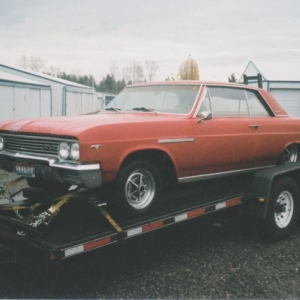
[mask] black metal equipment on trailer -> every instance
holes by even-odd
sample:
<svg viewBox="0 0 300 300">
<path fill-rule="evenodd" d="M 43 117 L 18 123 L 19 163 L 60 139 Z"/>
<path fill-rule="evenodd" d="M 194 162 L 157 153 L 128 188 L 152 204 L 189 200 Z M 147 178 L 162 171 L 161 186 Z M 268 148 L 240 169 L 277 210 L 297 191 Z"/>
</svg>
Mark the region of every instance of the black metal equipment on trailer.
<svg viewBox="0 0 300 300">
<path fill-rule="evenodd" d="M 15 181 L 5 186 L 0 186 L 0 191 L 4 197 L 0 202 L 0 244 L 11 245 L 28 245 L 42 252 L 49 261 L 56 261 L 61 260 L 96 249 L 119 242 L 153 231 L 216 212 L 237 208 L 245 214 L 250 222 L 254 219 L 253 225 L 267 237 L 274 240 L 285 238 L 293 231 L 299 218 L 300 198 L 299 186 L 300 182 L 300 162 L 296 162 L 266 169 L 250 174 L 222 178 L 179 186 L 163 193 L 162 197 L 151 212 L 141 215 L 133 215 L 119 210 L 115 207 L 109 206 L 94 193 L 78 189 L 71 191 L 66 195 L 51 195 L 43 191 L 25 188 L 20 191 L 10 194 L 8 190 L 16 183 Z"/>
</svg>

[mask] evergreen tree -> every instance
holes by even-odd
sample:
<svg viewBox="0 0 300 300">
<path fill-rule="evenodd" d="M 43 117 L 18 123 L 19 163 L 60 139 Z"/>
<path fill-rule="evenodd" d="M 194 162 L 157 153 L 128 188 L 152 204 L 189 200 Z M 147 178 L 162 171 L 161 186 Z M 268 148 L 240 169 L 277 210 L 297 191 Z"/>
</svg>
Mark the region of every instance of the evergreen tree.
<svg viewBox="0 0 300 300">
<path fill-rule="evenodd" d="M 110 93 L 117 94 L 122 90 L 123 90 L 126 85 L 125 81 L 124 79 L 116 81 L 114 75 L 112 74 L 107 74 L 106 77 L 104 77 L 97 87 L 96 87 L 98 91 Z"/>
<path fill-rule="evenodd" d="M 230 76 L 229 78 L 228 76 L 228 81 L 230 82 L 234 82 L 232 83 L 237 82 L 237 78 L 236 78 L 234 73 L 233 72 Z"/>
</svg>

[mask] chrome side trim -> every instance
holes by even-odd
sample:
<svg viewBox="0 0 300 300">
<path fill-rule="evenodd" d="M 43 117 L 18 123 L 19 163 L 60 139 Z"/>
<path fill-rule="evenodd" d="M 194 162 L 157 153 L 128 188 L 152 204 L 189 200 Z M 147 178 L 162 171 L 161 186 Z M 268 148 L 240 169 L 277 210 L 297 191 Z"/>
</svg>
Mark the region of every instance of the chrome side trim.
<svg viewBox="0 0 300 300">
<path fill-rule="evenodd" d="M 271 165 L 269 166 L 259 167 L 246 169 L 230 171 L 222 172 L 218 173 L 214 173 L 199 175 L 192 176 L 186 177 L 178 178 L 178 182 L 181 183 L 185 183 L 203 180 L 210 179 L 218 178 L 222 177 L 227 176 L 238 174 L 242 174 L 249 173 L 262 169 L 271 168 L 269 167 L 273 167 L 276 165 Z"/>
<path fill-rule="evenodd" d="M 158 143 L 160 144 L 167 143 L 175 143 L 190 142 L 194 142 L 194 138 L 169 138 L 167 139 L 158 139 Z"/>
<path fill-rule="evenodd" d="M 6 151 L 0 151 L 0 156 L 4 155 L 3 156 L 15 158 L 29 159 L 41 161 L 48 162 L 50 167 L 79 171 L 100 170 L 100 164 L 72 164 L 65 162 L 58 162 L 56 159 L 52 158 L 28 155 L 20 153 L 10 153 Z"/>
<path fill-rule="evenodd" d="M 91 148 L 97 150 L 103 145 L 100 144 L 96 144 L 98 145 L 91 145 Z"/>
</svg>

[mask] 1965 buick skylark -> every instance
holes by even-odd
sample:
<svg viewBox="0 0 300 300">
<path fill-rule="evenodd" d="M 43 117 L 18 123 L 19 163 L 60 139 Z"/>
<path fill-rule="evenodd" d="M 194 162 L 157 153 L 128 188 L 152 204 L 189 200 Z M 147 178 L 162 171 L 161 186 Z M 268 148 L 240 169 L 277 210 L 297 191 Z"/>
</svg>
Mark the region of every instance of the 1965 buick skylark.
<svg viewBox="0 0 300 300">
<path fill-rule="evenodd" d="M 99 114 L 71 117 L 56 117 L 44 119 L 9 121 L 0 123 L 0 164 L 2 169 L 26 176 L 30 186 L 42 188 L 67 188 L 73 184 L 100 191 L 106 186 L 112 186 L 112 190 L 121 205 L 135 211 L 142 212 L 152 206 L 164 185 L 183 183 L 254 171 L 258 169 L 284 163 L 296 162 L 299 156 L 300 132 L 300 120 L 289 117 L 280 105 L 264 90 L 236 84 L 209 82 L 185 81 L 135 84 L 127 87 Z"/>
</svg>

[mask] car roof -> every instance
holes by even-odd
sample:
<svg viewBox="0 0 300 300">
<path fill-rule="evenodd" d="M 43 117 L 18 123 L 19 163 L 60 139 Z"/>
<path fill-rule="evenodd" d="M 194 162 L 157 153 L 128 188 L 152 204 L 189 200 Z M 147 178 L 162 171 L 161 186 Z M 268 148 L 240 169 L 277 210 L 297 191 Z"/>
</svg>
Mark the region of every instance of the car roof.
<svg viewBox="0 0 300 300">
<path fill-rule="evenodd" d="M 202 81 L 189 80 L 185 81 L 165 81 L 149 82 L 137 83 L 127 86 L 127 88 L 133 87 L 146 86 L 172 85 L 192 85 L 219 86 L 225 86 L 237 88 L 244 88 L 254 90 L 259 92 L 264 99 L 264 100 L 276 116 L 287 116 L 286 112 L 281 106 L 272 96 L 272 95 L 263 89 L 243 84 L 237 83 L 226 82 L 210 81 Z"/>
<path fill-rule="evenodd" d="M 158 81 L 150 82 L 136 83 L 126 86 L 129 87 L 148 86 L 167 85 L 214 85 L 227 86 L 240 88 L 244 88 L 258 90 L 260 89 L 258 88 L 244 84 L 227 82 L 211 81 L 203 81 L 189 80 L 185 80 L 183 81 Z"/>
</svg>

